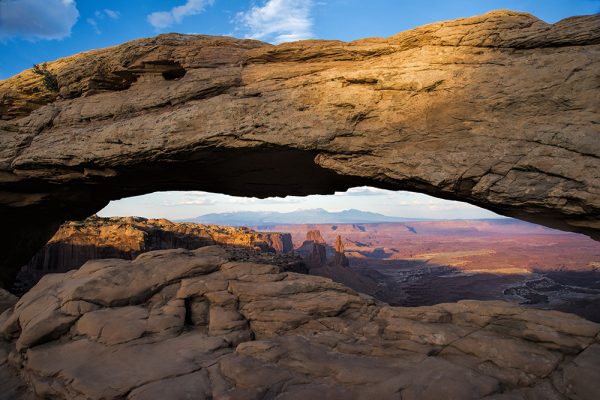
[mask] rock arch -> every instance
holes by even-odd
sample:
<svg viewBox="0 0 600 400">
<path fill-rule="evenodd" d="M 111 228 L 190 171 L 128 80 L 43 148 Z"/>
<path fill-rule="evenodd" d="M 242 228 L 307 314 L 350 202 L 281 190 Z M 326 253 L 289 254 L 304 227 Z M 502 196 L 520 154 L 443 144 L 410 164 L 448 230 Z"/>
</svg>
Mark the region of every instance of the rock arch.
<svg viewBox="0 0 600 400">
<path fill-rule="evenodd" d="M 261 42 L 221 37 L 169 34 L 72 56 L 43 66 L 58 81 L 58 87 L 45 87 L 43 77 L 29 70 L 0 83 L 0 216 L 3 222 L 0 261 L 4 281 L 47 240 L 62 221 L 90 216 L 112 199 L 159 190 L 201 190 L 257 197 L 327 193 L 358 185 L 418 191 L 449 199 L 463 200 L 505 215 L 600 238 L 600 130 L 599 126 L 600 15 L 571 18 L 550 26 L 528 14 L 500 11 L 476 17 L 428 25 L 387 38 L 370 38 L 347 43 L 335 41 L 303 41 L 274 46 Z"/>
</svg>

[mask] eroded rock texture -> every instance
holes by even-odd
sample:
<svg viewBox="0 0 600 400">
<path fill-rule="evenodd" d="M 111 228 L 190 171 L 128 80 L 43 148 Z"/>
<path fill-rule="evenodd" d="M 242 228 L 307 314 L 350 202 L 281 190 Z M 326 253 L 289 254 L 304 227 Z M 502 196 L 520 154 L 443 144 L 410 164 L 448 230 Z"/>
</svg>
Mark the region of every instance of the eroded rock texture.
<svg viewBox="0 0 600 400">
<path fill-rule="evenodd" d="M 24 266 L 20 270 L 12 289 L 17 293 L 23 293 L 28 290 L 46 273 L 63 272 L 78 268 L 87 261 L 93 259 L 111 258 L 132 259 L 145 252 L 155 250 L 181 248 L 191 250 L 214 244 L 237 246 L 262 252 L 279 253 L 289 253 L 294 249 L 290 233 L 266 232 L 259 232 L 243 227 L 238 228 L 234 227 L 188 223 L 176 223 L 163 219 L 148 219 L 137 217 L 122 217 L 104 218 L 93 216 L 83 221 L 71 221 L 63 224 L 46 245 Z M 296 262 L 301 265 L 301 259 Z"/>
<path fill-rule="evenodd" d="M 349 43 L 334 41 L 304 41 L 273 46 L 261 42 L 223 37 L 167 35 L 133 41 L 115 47 L 87 52 L 47 64 L 46 71 L 54 76 L 57 86 L 44 85 L 44 77 L 29 70 L 0 83 L 0 217 L 4 224 L 0 262 L 5 280 L 46 242 L 64 220 L 84 219 L 115 198 L 159 190 L 192 189 L 250 196 L 328 193 L 364 184 L 393 189 L 406 189 L 466 201 L 504 214 L 597 237 L 600 227 L 600 153 L 599 126 L 600 16 L 575 17 L 550 25 L 528 14 L 500 11 L 476 17 L 432 24 L 386 38 L 363 39 Z"/>
<path fill-rule="evenodd" d="M 3 289 L 0 289 L 0 313 L 4 312 L 7 309 L 11 308 L 18 301 L 17 297 Z"/>
<path fill-rule="evenodd" d="M 11 309 L 0 315 L 0 373 L 30 382 L 38 396 L 53 399 L 307 399 L 491 399 L 597 399 L 600 394 L 600 360 L 599 325 L 561 312 L 532 310 L 509 303 L 469 301 L 418 308 L 393 308 L 324 278 L 287 272 L 284 267 L 262 263 L 259 258 L 243 262 L 232 261 L 230 251 L 214 245 L 196 250 L 164 250 L 145 253 L 133 260 L 91 260 L 79 270 L 46 276 Z"/>
</svg>

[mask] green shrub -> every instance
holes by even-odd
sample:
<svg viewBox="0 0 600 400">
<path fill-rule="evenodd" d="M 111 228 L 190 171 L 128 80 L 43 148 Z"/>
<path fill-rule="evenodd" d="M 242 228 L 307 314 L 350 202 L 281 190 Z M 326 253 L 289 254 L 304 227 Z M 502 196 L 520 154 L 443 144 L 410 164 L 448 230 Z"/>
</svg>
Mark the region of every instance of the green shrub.
<svg viewBox="0 0 600 400">
<path fill-rule="evenodd" d="M 43 62 L 45 63 L 39 64 L 34 64 L 32 69 L 33 73 L 42 77 L 44 86 L 47 89 L 54 92 L 59 92 L 59 87 L 58 82 L 56 76 L 50 72 L 47 68 L 47 63 Z"/>
</svg>

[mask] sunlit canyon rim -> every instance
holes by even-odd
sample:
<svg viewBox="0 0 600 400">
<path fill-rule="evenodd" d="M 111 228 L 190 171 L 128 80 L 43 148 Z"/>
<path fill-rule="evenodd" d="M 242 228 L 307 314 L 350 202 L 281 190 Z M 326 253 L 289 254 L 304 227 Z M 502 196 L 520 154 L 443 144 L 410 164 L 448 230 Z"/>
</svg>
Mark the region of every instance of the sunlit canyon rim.
<svg viewBox="0 0 600 400">
<path fill-rule="evenodd" d="M 333 41 L 303 41 L 274 46 L 258 41 L 196 35 L 167 34 L 68 57 L 0 82 L 0 216 L 4 224 L 0 240 L 0 265 L 5 286 L 65 221 L 89 217 L 113 199 L 160 190 L 199 190 L 258 197 L 327 193 L 361 185 L 418 191 L 444 198 L 466 201 L 502 214 L 600 239 L 600 142 L 598 138 L 598 86 L 600 66 L 600 16 L 574 17 L 549 25 L 528 14 L 499 11 L 476 17 L 431 24 L 387 38 L 364 39 L 348 43 Z M 324 278 L 288 271 L 287 266 L 249 256 L 240 262 L 229 248 L 210 246 L 194 250 L 162 250 L 144 253 L 133 260 L 92 260 L 78 270 L 46 276 L 19 300 L 3 294 L 8 308 L 0 317 L 0 373 L 15 397 L 29 395 L 62 399 L 141 399 L 194 396 L 213 399 L 384 398 L 422 399 L 457 398 L 553 398 L 592 399 L 599 398 L 600 325 L 566 313 L 527 309 L 511 303 L 469 301 L 416 308 L 392 307 Z"/>
</svg>

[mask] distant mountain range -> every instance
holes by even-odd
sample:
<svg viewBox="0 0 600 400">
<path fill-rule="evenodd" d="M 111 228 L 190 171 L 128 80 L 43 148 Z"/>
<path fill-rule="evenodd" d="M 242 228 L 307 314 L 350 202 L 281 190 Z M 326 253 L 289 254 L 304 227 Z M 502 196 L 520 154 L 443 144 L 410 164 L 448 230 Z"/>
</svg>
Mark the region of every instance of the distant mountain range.
<svg viewBox="0 0 600 400">
<path fill-rule="evenodd" d="M 325 223 L 339 224 L 350 223 L 368 223 L 391 222 L 421 221 L 430 219 L 422 218 L 409 218 L 388 216 L 381 214 L 353 209 L 336 212 L 331 212 L 318 208 L 320 209 L 299 210 L 290 212 L 248 211 L 225 213 L 215 213 L 202 215 L 194 218 L 179 220 L 179 222 L 188 222 L 234 226 L 252 226 L 256 227 L 273 225 L 290 224 Z"/>
</svg>

